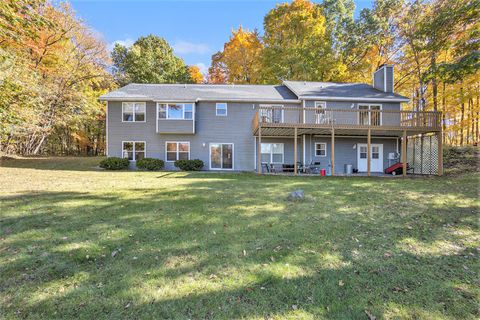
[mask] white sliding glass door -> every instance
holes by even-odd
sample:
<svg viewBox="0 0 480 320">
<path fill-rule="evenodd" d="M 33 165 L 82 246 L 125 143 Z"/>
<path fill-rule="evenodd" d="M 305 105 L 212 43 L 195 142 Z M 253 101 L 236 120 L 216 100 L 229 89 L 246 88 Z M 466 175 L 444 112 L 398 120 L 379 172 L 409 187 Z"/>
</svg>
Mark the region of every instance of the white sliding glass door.
<svg viewBox="0 0 480 320">
<path fill-rule="evenodd" d="M 210 143 L 210 169 L 215 170 L 233 170 L 234 166 L 234 147 L 233 143 Z"/>
</svg>

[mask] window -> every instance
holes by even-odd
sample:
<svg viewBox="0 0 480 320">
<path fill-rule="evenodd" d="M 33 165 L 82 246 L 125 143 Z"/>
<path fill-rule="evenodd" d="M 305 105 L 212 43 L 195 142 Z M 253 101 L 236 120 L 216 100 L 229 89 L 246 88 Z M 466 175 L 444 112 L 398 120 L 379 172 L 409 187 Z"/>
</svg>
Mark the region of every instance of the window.
<svg viewBox="0 0 480 320">
<path fill-rule="evenodd" d="M 146 105 L 145 102 L 123 102 L 122 105 L 122 122 L 145 122 Z"/>
<path fill-rule="evenodd" d="M 284 163 L 284 144 L 282 143 L 262 143 L 261 146 L 261 161 L 264 163 Z"/>
<path fill-rule="evenodd" d="M 365 125 L 378 126 L 382 125 L 382 113 L 381 115 L 382 106 L 380 105 L 376 105 L 360 104 L 358 105 L 359 113 L 359 124 L 361 125 Z"/>
<path fill-rule="evenodd" d="M 323 124 L 328 123 L 328 120 L 326 116 L 325 110 L 327 107 L 327 103 L 324 101 L 315 101 L 315 123 L 318 124 Z"/>
<path fill-rule="evenodd" d="M 379 159 L 380 149 L 380 147 L 378 146 L 372 146 L 372 159 Z"/>
<path fill-rule="evenodd" d="M 315 156 L 320 157 L 326 157 L 327 145 L 326 143 L 315 143 Z"/>
<path fill-rule="evenodd" d="M 178 160 L 189 160 L 190 156 L 190 143 L 188 142 L 166 142 L 166 161 L 172 162 Z"/>
<path fill-rule="evenodd" d="M 157 115 L 158 119 L 168 119 L 185 120 L 189 120 L 193 119 L 193 103 L 172 103 L 168 104 L 162 103 L 157 103 Z"/>
<path fill-rule="evenodd" d="M 131 161 L 136 161 L 145 158 L 146 154 L 145 142 L 133 141 L 125 141 L 123 142 L 122 151 L 122 156 L 123 158 L 127 158 Z"/>
<path fill-rule="evenodd" d="M 227 103 L 216 103 L 216 116 L 227 116 Z"/>
<path fill-rule="evenodd" d="M 367 146 L 360 146 L 360 159 L 367 159 Z"/>
<path fill-rule="evenodd" d="M 260 113 L 261 121 L 265 123 L 283 123 L 284 121 L 284 116 L 283 112 L 282 105 L 260 105 L 261 109 L 260 108 Z"/>
</svg>

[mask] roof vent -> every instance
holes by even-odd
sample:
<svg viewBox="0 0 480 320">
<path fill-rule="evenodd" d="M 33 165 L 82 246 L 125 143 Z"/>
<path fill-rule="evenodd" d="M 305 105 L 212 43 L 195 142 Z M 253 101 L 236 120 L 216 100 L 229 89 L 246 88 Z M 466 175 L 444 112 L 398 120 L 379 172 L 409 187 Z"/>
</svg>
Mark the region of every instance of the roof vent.
<svg viewBox="0 0 480 320">
<path fill-rule="evenodd" d="M 184 84 L 184 88 L 188 87 L 186 86 L 188 85 Z"/>
</svg>

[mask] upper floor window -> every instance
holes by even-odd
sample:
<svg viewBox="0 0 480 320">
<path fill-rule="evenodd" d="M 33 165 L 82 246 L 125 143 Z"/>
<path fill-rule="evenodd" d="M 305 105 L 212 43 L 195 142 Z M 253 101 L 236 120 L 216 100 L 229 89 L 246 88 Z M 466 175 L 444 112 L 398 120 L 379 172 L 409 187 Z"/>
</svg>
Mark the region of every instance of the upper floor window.
<svg viewBox="0 0 480 320">
<path fill-rule="evenodd" d="M 328 123 L 328 119 L 327 119 L 325 110 L 326 108 L 326 102 L 322 101 L 315 101 L 315 123 L 318 124 L 323 124 Z"/>
<path fill-rule="evenodd" d="M 227 116 L 227 103 L 216 103 L 216 116 Z"/>
<path fill-rule="evenodd" d="M 280 105 L 261 105 L 260 114 L 260 116 L 261 122 L 270 123 L 283 123 L 284 121 L 284 113 L 282 107 L 284 106 Z"/>
<path fill-rule="evenodd" d="M 358 120 L 360 125 L 365 125 L 378 126 L 382 125 L 382 112 L 381 114 L 382 107 L 381 105 L 365 104 L 360 104 L 358 105 L 359 113 L 359 118 Z"/>
<path fill-rule="evenodd" d="M 183 119 L 189 120 L 193 119 L 193 103 L 168 103 L 170 104 L 162 103 L 157 104 L 158 115 L 158 119 L 170 119 L 185 120 Z"/>
<path fill-rule="evenodd" d="M 190 158 L 190 143 L 188 142 L 166 142 L 166 161 L 187 160 Z"/>
<path fill-rule="evenodd" d="M 123 102 L 122 105 L 122 122 L 145 122 L 146 118 L 146 103 L 144 102 Z"/>
<path fill-rule="evenodd" d="M 326 157 L 326 153 L 327 149 L 326 147 L 326 143 L 315 143 L 315 156 L 320 157 Z"/>
<path fill-rule="evenodd" d="M 146 154 L 146 146 L 145 142 L 141 141 L 123 141 L 122 150 L 122 156 L 123 158 L 127 158 L 132 161 L 136 161 L 145 158 Z"/>
</svg>

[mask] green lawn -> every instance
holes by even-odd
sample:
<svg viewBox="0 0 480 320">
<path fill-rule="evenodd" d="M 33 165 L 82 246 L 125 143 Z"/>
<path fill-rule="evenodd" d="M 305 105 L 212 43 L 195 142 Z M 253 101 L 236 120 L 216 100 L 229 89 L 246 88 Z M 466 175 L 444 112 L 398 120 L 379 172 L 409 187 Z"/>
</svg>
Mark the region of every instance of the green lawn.
<svg viewBox="0 0 480 320">
<path fill-rule="evenodd" d="M 260 176 L 244 173 L 105 172 L 95 168 L 99 160 L 95 158 L 4 160 L 0 168 L 0 318 L 118 319 L 122 318 L 145 319 L 374 319 L 479 319 L 479 202 L 478 198 L 479 174 L 413 179 Z M 287 193 L 298 188 L 305 189 L 306 201 L 292 203 L 285 200 Z"/>
</svg>

